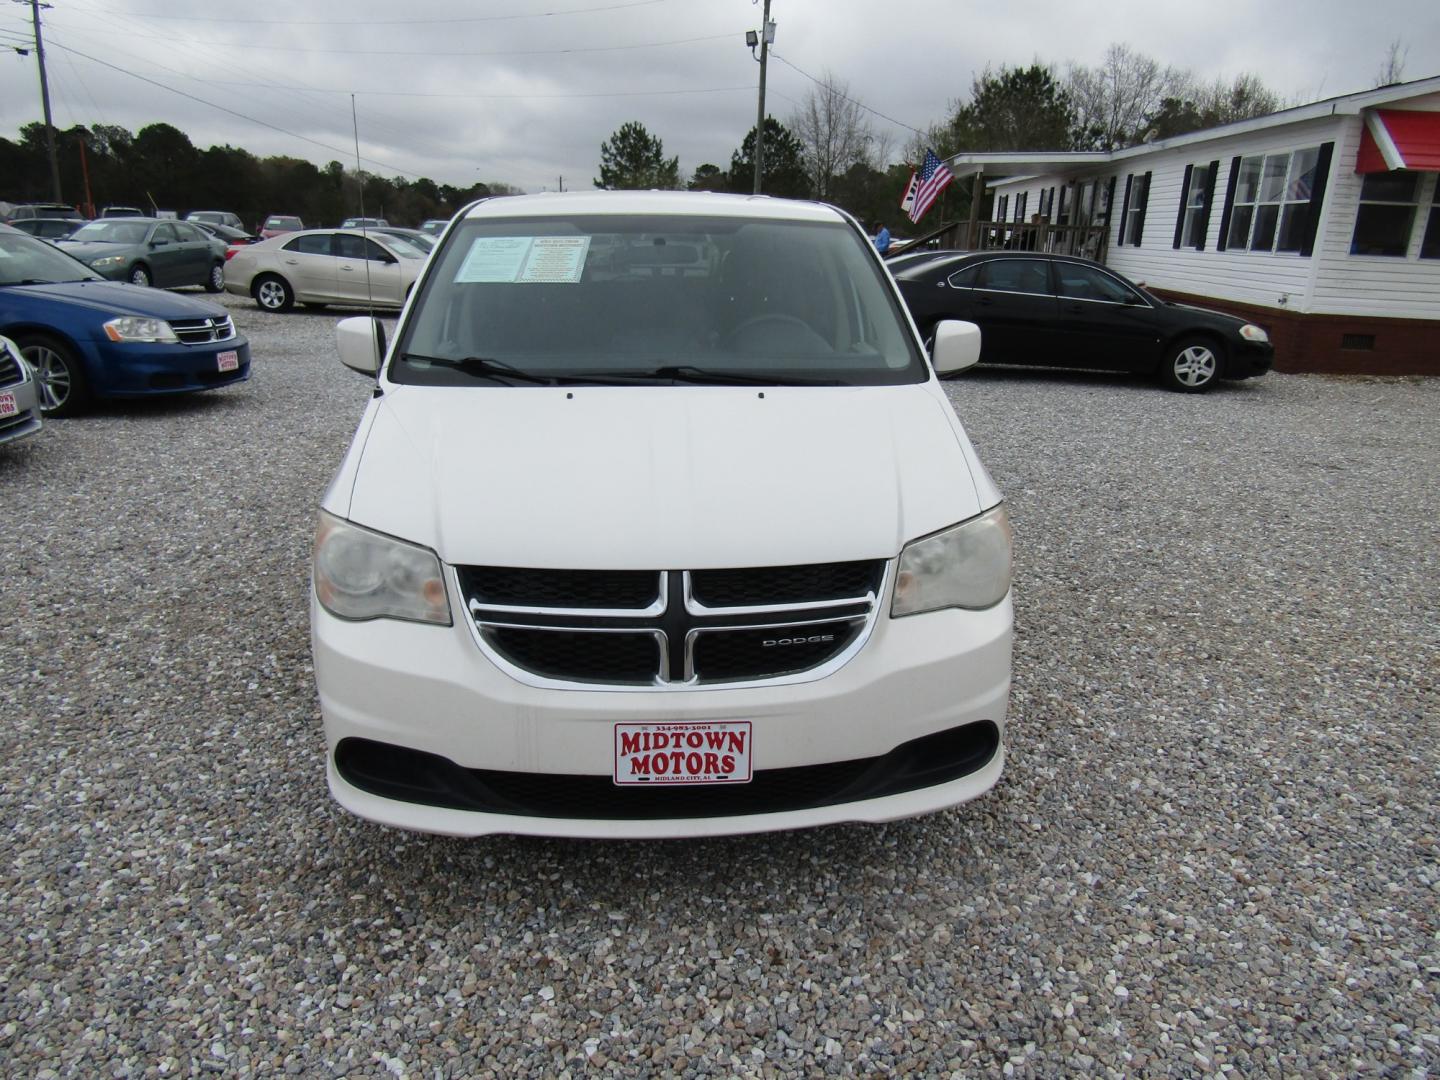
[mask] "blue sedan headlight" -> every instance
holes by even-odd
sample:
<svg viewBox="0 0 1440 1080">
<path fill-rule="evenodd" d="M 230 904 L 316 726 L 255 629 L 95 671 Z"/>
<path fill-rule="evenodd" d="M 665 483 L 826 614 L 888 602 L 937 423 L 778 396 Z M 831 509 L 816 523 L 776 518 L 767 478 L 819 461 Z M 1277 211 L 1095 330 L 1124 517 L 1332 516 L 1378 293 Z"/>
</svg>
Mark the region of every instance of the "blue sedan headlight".
<svg viewBox="0 0 1440 1080">
<path fill-rule="evenodd" d="M 119 342 L 176 343 L 178 339 L 168 322 L 155 318 L 132 316 L 121 316 L 113 319 L 103 324 L 104 331 L 111 341 Z"/>
</svg>

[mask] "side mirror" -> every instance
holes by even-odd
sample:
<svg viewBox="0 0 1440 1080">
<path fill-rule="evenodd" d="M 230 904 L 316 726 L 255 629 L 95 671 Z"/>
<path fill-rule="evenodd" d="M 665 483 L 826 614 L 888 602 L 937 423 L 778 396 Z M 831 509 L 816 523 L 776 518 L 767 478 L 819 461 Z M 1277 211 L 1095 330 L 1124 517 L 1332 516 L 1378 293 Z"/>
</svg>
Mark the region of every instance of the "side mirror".
<svg viewBox="0 0 1440 1080">
<path fill-rule="evenodd" d="M 938 374 L 955 374 L 968 368 L 979 362 L 981 347 L 981 330 L 975 323 L 957 320 L 943 320 L 936 325 L 931 353 L 932 366 Z"/>
<path fill-rule="evenodd" d="M 349 368 L 371 376 L 377 373 L 385 354 L 386 344 L 383 324 L 368 315 L 343 319 L 336 326 L 337 347 L 341 362 Z"/>
</svg>

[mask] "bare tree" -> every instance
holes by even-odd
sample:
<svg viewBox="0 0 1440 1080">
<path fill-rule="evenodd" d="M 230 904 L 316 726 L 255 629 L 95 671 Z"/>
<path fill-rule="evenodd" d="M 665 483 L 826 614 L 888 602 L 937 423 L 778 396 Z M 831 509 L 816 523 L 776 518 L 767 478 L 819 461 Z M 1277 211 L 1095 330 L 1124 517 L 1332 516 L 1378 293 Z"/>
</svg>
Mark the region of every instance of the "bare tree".
<svg viewBox="0 0 1440 1080">
<path fill-rule="evenodd" d="M 1396 38 L 1388 46 L 1385 59 L 1375 78 L 1375 88 L 1387 86 L 1402 82 L 1409 49 L 1409 45 L 1403 45 L 1401 39 Z"/>
<path fill-rule="evenodd" d="M 850 94 L 848 84 L 837 80 L 827 69 L 819 83 L 812 87 L 804 101 L 792 116 L 788 125 L 802 143 L 814 196 L 822 201 L 828 199 L 835 179 L 858 162 L 867 162 L 870 156 L 873 134 L 862 107 Z"/>
<path fill-rule="evenodd" d="M 1070 65 L 1065 87 L 1076 114 L 1076 143 L 1079 147 L 1110 150 L 1130 145 L 1142 139 L 1147 117 L 1156 111 L 1165 98 L 1183 96 L 1179 91 L 1188 76 L 1183 71 L 1161 66 L 1155 59 L 1132 50 L 1127 44 L 1117 43 L 1109 47 L 1101 64 L 1093 68 L 1077 64 Z"/>
</svg>

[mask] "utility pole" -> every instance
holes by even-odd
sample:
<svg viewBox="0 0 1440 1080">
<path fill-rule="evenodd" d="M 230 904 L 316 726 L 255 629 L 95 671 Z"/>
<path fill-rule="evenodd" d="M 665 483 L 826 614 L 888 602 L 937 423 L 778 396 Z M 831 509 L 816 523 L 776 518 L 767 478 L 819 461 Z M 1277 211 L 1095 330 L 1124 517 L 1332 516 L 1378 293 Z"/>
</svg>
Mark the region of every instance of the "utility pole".
<svg viewBox="0 0 1440 1080">
<path fill-rule="evenodd" d="M 40 16 L 41 0 L 30 0 L 32 15 L 42 98 L 42 104 L 52 185 L 53 200 L 58 204 L 63 201 L 59 175 L 57 151 L 52 120 Z"/>
<path fill-rule="evenodd" d="M 764 141 L 765 100 L 768 47 L 774 36 L 774 27 L 770 20 L 770 8 L 771 0 L 764 0 L 763 16 L 760 37 L 760 63 L 759 91 L 754 158 L 754 181 L 753 192 L 757 195 L 761 193 L 764 155 L 763 147 Z"/>
</svg>

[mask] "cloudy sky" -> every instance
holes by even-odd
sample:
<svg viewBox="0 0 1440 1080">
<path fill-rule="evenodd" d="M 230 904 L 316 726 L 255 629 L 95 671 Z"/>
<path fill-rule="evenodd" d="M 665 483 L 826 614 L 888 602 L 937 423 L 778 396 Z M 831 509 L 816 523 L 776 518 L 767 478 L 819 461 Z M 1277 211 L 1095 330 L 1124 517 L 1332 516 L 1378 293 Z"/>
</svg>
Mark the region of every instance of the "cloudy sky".
<svg viewBox="0 0 1440 1080">
<path fill-rule="evenodd" d="M 679 158 L 683 177 L 704 161 L 724 166 L 755 119 L 758 69 L 742 39 L 761 19 L 761 3 L 744 0 L 295 0 L 282 4 L 203 4 L 173 0 L 53 0 L 43 14 L 55 124 L 108 123 L 135 129 L 159 120 L 180 127 L 201 147 L 225 142 L 257 153 L 354 162 L 349 95 L 355 92 L 366 168 L 454 184 L 496 179 L 528 189 L 587 187 L 598 173 L 599 144 L 622 123 L 638 119 Z M 1023 0 L 1007 5 L 924 0 L 882 5 L 869 0 L 771 0 L 778 33 L 769 73 L 768 111 L 784 121 L 827 71 L 873 111 L 874 128 L 901 150 L 913 128 L 935 123 L 987 65 L 1097 63 L 1111 42 L 1125 42 L 1167 64 L 1225 78 L 1249 71 L 1293 103 L 1372 87 L 1392 41 L 1400 40 L 1406 80 L 1440 75 L 1440 3 L 1435 0 L 1213 0 L 1204 6 L 1168 0 L 1110 0 L 1105 5 L 1059 0 Z M 0 1 L 0 137 L 41 116 L 35 62 L 10 50 L 29 37 L 29 4 Z"/>
</svg>

